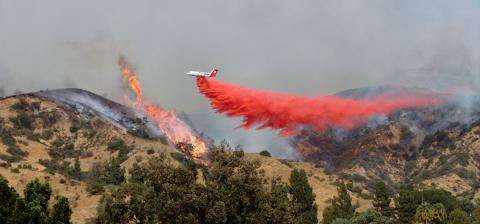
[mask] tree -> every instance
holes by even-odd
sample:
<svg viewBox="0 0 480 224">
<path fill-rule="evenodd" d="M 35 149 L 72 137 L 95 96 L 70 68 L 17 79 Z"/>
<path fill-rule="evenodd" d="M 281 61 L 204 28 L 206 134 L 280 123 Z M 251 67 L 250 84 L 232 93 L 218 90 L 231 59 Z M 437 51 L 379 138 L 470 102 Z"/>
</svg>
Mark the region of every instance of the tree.
<svg viewBox="0 0 480 224">
<path fill-rule="evenodd" d="M 398 219 L 401 223 L 411 223 L 416 213 L 418 207 L 422 201 L 422 198 L 419 192 L 414 190 L 412 186 L 404 186 L 398 191 L 398 195 L 395 199 L 395 206 Z"/>
<path fill-rule="evenodd" d="M 0 223 L 7 223 L 7 221 L 12 215 L 14 211 L 15 207 L 15 203 L 18 197 L 19 197 L 17 193 L 13 188 L 8 185 L 8 181 L 2 176 L 0 176 Z"/>
<path fill-rule="evenodd" d="M 68 199 L 60 196 L 56 198 L 57 201 L 53 207 L 49 220 L 49 224 L 70 224 L 71 222 L 70 220 L 72 212 L 71 208 L 70 208 Z"/>
<path fill-rule="evenodd" d="M 357 214 L 350 219 L 346 219 L 340 218 L 335 219 L 332 224 L 392 224 L 395 222 L 389 219 L 391 218 L 382 215 L 380 212 L 374 209 L 369 209 L 365 212 Z"/>
<path fill-rule="evenodd" d="M 65 224 L 70 223 L 71 210 L 67 199 L 63 197 L 59 197 L 52 210 L 52 212 L 49 217 L 49 212 L 48 202 L 51 196 L 52 192 L 50 185 L 47 183 L 40 183 L 38 179 L 29 182 L 24 190 L 25 197 L 23 198 L 18 195 L 13 188 L 9 187 L 6 180 L 0 175 L 0 198 L 2 202 L 0 205 L 0 223 L 13 224 L 19 223 L 38 224 Z"/>
<path fill-rule="evenodd" d="M 375 188 L 373 201 L 373 205 L 377 211 L 379 211 L 383 216 L 390 217 L 393 215 L 393 209 L 390 205 L 391 201 L 391 193 L 385 183 L 381 181 L 377 181 L 375 185 Z"/>
<path fill-rule="evenodd" d="M 390 218 L 383 215 L 382 214 L 382 213 L 377 211 L 377 210 L 372 209 L 368 209 L 366 212 L 356 215 L 349 220 L 349 224 L 372 224 L 370 223 L 379 224 L 393 224 L 394 222 L 390 220 Z"/>
<path fill-rule="evenodd" d="M 443 205 L 441 204 L 430 205 L 430 204 L 425 202 L 418 206 L 416 213 L 414 217 L 414 223 L 422 224 L 443 223 L 447 220 L 447 217 L 445 209 Z"/>
<path fill-rule="evenodd" d="M 49 184 L 45 182 L 46 183 L 40 183 L 39 179 L 35 179 L 35 180 L 27 184 L 25 190 L 24 189 L 25 201 L 26 203 L 32 205 L 37 205 L 41 207 L 42 211 L 46 213 L 48 208 L 48 202 L 50 199 L 52 192 L 52 190 Z"/>
<path fill-rule="evenodd" d="M 76 158 L 75 159 L 74 167 L 73 169 L 73 173 L 78 174 L 82 173 L 81 172 L 81 170 L 80 161 L 78 157 Z"/>
<path fill-rule="evenodd" d="M 269 151 L 265 150 L 262 151 L 261 152 L 260 150 L 259 155 L 267 157 L 271 157 L 271 153 Z"/>
<path fill-rule="evenodd" d="M 317 207 L 315 203 L 315 196 L 309 183 L 308 178 L 304 170 L 294 169 L 290 176 L 290 181 L 292 198 L 293 200 L 294 212 L 296 216 L 300 223 L 306 223 L 304 224 L 313 223 L 318 223 L 317 214 Z"/>
<path fill-rule="evenodd" d="M 480 223 L 480 198 L 477 198 L 475 202 L 476 206 L 472 213 L 472 216 L 475 221 L 479 223 Z"/>
<path fill-rule="evenodd" d="M 228 145 L 222 145 L 226 148 L 214 148 L 210 154 L 210 162 L 209 170 L 205 170 L 203 184 L 198 183 L 196 172 L 184 164 L 173 164 L 163 156 L 153 157 L 145 163 L 133 165 L 129 172 L 131 176 L 128 183 L 122 183 L 115 189 L 103 197 L 98 209 L 98 216 L 95 220 L 96 223 L 182 223 L 217 224 L 232 223 L 236 224 L 251 223 L 267 224 L 272 223 L 281 223 L 292 224 L 296 223 L 291 200 L 294 196 L 289 195 L 290 186 L 282 182 L 278 179 L 268 180 L 260 169 L 260 165 L 258 161 L 245 160 L 243 150 L 231 150 Z"/>
<path fill-rule="evenodd" d="M 103 182 L 107 184 L 112 184 L 117 185 L 123 183 L 125 180 L 125 169 L 121 167 L 121 163 L 120 159 L 116 158 L 113 158 L 105 165 L 104 170 L 102 177 Z"/>
<path fill-rule="evenodd" d="M 333 205 L 329 205 L 323 210 L 322 214 L 323 220 L 322 220 L 324 224 L 331 224 L 334 220 L 335 219 L 334 215 L 334 207 Z"/>
<path fill-rule="evenodd" d="M 470 223 L 471 221 L 469 215 L 464 211 L 460 209 L 455 209 L 449 214 L 448 219 L 448 223 L 451 224 L 461 224 Z"/>
<path fill-rule="evenodd" d="M 349 220 L 354 215 L 356 208 L 352 203 L 352 199 L 348 192 L 347 187 L 343 181 L 337 183 L 337 187 L 338 195 L 332 199 L 332 203 L 329 207 L 327 211 L 323 213 L 324 220 L 323 221 L 324 224 L 328 224 L 332 223 L 335 219 L 344 219 Z"/>
</svg>

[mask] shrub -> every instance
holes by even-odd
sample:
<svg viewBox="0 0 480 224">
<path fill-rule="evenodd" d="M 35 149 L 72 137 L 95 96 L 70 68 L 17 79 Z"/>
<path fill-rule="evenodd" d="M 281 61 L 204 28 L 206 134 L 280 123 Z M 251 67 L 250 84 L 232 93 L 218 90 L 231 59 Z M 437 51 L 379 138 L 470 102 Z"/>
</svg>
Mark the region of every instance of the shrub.
<svg viewBox="0 0 480 224">
<path fill-rule="evenodd" d="M 352 174 L 352 180 L 356 182 L 367 182 L 367 178 L 363 176 L 356 173 Z"/>
<path fill-rule="evenodd" d="M 283 164 L 291 168 L 295 167 L 287 160 L 285 159 L 279 159 L 278 161 Z"/>
<path fill-rule="evenodd" d="M 125 169 L 121 167 L 121 162 L 119 159 L 113 158 L 105 164 L 103 172 L 101 176 L 101 180 L 107 184 L 112 184 L 117 185 L 123 183 L 125 180 Z"/>
<path fill-rule="evenodd" d="M 40 110 L 41 108 L 41 102 L 32 102 L 30 106 L 30 109 L 33 110 Z"/>
<path fill-rule="evenodd" d="M 463 178 L 470 179 L 475 178 L 475 173 L 471 171 L 469 171 L 464 168 L 459 168 L 455 170 L 455 172 L 458 176 Z"/>
<path fill-rule="evenodd" d="M 40 112 L 38 116 L 42 121 L 43 125 L 44 128 L 48 128 L 53 126 L 53 125 L 57 123 L 61 115 L 55 110 L 54 111 L 46 112 Z"/>
<path fill-rule="evenodd" d="M 41 137 L 41 135 L 32 131 L 28 131 L 27 133 L 26 131 L 26 138 L 31 141 L 34 141 L 39 142 Z"/>
<path fill-rule="evenodd" d="M 82 150 L 80 156 L 82 158 L 88 158 L 93 156 L 95 154 L 91 151 Z"/>
<path fill-rule="evenodd" d="M 149 139 L 150 137 L 150 136 L 147 131 L 142 128 L 131 128 L 129 129 L 128 129 L 127 133 L 131 134 L 132 135 L 140 138 Z"/>
<path fill-rule="evenodd" d="M 267 157 L 271 157 L 271 155 L 269 151 L 265 150 L 262 151 L 261 152 L 260 150 L 259 155 Z"/>
<path fill-rule="evenodd" d="M 95 130 L 91 130 L 89 131 L 84 133 L 84 137 L 88 139 L 91 139 L 95 137 L 97 133 L 97 131 Z"/>
<path fill-rule="evenodd" d="M 361 192 L 357 194 L 358 197 L 366 200 L 372 200 L 374 198 L 374 194 L 372 193 L 365 192 Z"/>
<path fill-rule="evenodd" d="M 147 148 L 147 154 L 150 155 L 155 153 L 155 150 L 153 148 L 149 148 L 148 150 Z"/>
<path fill-rule="evenodd" d="M 113 152 L 114 151 L 121 150 L 122 148 L 126 148 L 127 146 L 124 140 L 120 138 L 114 138 L 108 143 L 107 148 L 108 150 Z"/>
<path fill-rule="evenodd" d="M 28 114 L 24 112 L 20 112 L 17 116 L 13 117 L 10 118 L 10 120 L 13 124 L 16 129 L 32 129 L 33 127 L 33 122 L 34 120 Z"/>
<path fill-rule="evenodd" d="M 23 159 L 20 157 L 16 157 L 8 155 L 2 154 L 0 154 L 0 159 L 5 161 L 9 163 L 15 163 L 20 161 Z"/>
<path fill-rule="evenodd" d="M 105 191 L 104 188 L 102 184 L 97 182 L 92 182 L 94 183 L 89 183 L 86 188 L 86 191 L 90 193 L 92 195 L 97 195 L 103 193 Z"/>
<path fill-rule="evenodd" d="M 31 164 L 21 164 L 17 167 L 20 169 L 24 169 L 33 170 L 33 166 L 32 168 Z"/>
<path fill-rule="evenodd" d="M 195 173 L 196 175 L 196 171 L 198 167 L 198 166 L 192 159 L 188 158 L 185 154 L 177 152 L 173 152 L 175 153 L 171 153 L 172 158 L 179 162 L 185 167 L 189 169 Z"/>
<path fill-rule="evenodd" d="M 463 166 L 467 166 L 469 162 L 470 156 L 468 153 L 464 152 L 461 152 L 456 154 L 452 161 Z"/>
<path fill-rule="evenodd" d="M 53 137 L 53 132 L 49 130 L 45 130 L 40 134 L 40 138 L 44 140 L 48 140 L 47 141 L 52 139 Z"/>
<path fill-rule="evenodd" d="M 10 130 L 5 129 L 1 128 L 0 129 L 0 137 L 3 144 L 7 146 L 15 146 L 17 141 L 16 140 L 13 136 Z"/>
<path fill-rule="evenodd" d="M 25 111 L 29 109 L 30 107 L 30 105 L 23 97 L 19 99 L 16 103 L 12 105 L 10 109 L 14 111 Z"/>
<path fill-rule="evenodd" d="M 438 160 L 440 165 L 445 164 L 448 160 L 449 156 L 447 155 L 441 155 Z"/>
<path fill-rule="evenodd" d="M 70 130 L 71 133 L 75 133 L 79 131 L 77 130 L 80 130 L 80 127 L 74 124 L 74 125 L 71 126 L 69 130 Z"/>
<path fill-rule="evenodd" d="M 13 147 L 8 147 L 7 150 L 8 153 L 15 157 L 24 157 L 28 155 L 28 152 L 26 152 L 22 151 L 19 147 L 15 146 Z"/>
</svg>

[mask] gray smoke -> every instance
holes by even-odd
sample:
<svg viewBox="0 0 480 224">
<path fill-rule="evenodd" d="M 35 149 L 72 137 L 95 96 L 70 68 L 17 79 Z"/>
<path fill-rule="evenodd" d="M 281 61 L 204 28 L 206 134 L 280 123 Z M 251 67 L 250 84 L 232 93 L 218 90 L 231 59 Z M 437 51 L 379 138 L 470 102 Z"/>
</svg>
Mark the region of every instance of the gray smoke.
<svg viewBox="0 0 480 224">
<path fill-rule="evenodd" d="M 291 1 L 285 0 L 263 0 L 149 1 L 105 0 L 66 1 L 54 0 L 34 1 L 0 0 L 0 64 L 8 68 L 8 73 L 0 72 L 0 84 L 9 95 L 17 88 L 25 92 L 74 86 L 107 95 L 120 101 L 122 85 L 116 62 L 121 53 L 136 64 L 147 98 L 164 106 L 191 114 L 213 114 L 207 102 L 196 90 L 194 80 L 184 75 L 187 70 L 210 70 L 214 65 L 220 68 L 219 79 L 253 87 L 307 95 L 328 94 L 351 88 L 384 84 L 400 84 L 408 86 L 448 89 L 459 86 L 473 92 L 478 91 L 480 64 L 480 2 L 472 0 L 408 0 L 400 1 L 368 0 L 362 1 L 312 0 Z M 222 116 L 216 115 L 208 125 L 197 125 L 199 130 L 211 135 L 236 136 L 233 141 L 244 142 L 253 148 L 264 148 L 277 141 L 270 132 L 232 130 L 233 123 Z M 201 123 L 203 118 L 196 118 L 193 122 Z M 9 80 L 6 86 L 3 80 Z"/>
</svg>

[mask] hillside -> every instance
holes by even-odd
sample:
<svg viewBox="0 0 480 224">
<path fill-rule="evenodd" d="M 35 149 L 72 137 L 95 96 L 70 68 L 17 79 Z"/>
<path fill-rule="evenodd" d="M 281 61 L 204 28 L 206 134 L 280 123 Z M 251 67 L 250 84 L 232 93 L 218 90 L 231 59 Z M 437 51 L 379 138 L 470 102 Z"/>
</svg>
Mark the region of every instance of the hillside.
<svg viewBox="0 0 480 224">
<path fill-rule="evenodd" d="M 55 195 L 62 195 L 68 197 L 73 211 L 72 220 L 76 223 L 85 223 L 87 219 L 94 217 L 103 191 L 108 191 L 115 186 L 116 179 L 107 175 L 106 169 L 116 166 L 112 157 L 120 158 L 122 168 L 128 171 L 132 164 L 160 154 L 166 155 L 168 160 L 178 164 L 178 152 L 152 123 L 139 112 L 89 92 L 76 89 L 62 89 L 7 97 L 0 99 L 0 172 L 19 193 L 28 182 L 36 178 L 47 181 L 51 184 Z M 311 164 L 281 160 L 256 154 L 247 154 L 246 159 L 259 160 L 267 177 L 279 176 L 286 182 L 294 167 L 305 169 L 317 200 L 319 216 L 329 200 L 336 194 L 335 176 L 325 174 L 324 170 Z M 354 202 L 359 201 L 362 210 L 371 206 L 369 201 L 354 197 Z"/>
<path fill-rule="evenodd" d="M 294 144 L 302 158 L 306 161 L 318 164 L 345 179 L 363 180 L 366 186 L 374 180 L 382 180 L 388 182 L 392 188 L 397 188 L 403 184 L 436 185 L 455 193 L 472 199 L 479 192 L 478 181 L 480 144 L 479 140 L 480 128 L 479 124 L 480 106 L 478 97 L 461 97 L 451 99 L 439 108 L 425 108 L 397 111 L 389 119 L 381 118 L 372 119 L 368 125 L 351 131 L 332 129 L 325 133 L 316 133 L 306 129 L 293 140 Z M 395 91 L 390 88 L 374 88 L 373 90 L 365 89 L 360 89 L 345 91 L 339 94 L 343 97 L 364 98 L 380 94 L 384 91 Z"/>
</svg>

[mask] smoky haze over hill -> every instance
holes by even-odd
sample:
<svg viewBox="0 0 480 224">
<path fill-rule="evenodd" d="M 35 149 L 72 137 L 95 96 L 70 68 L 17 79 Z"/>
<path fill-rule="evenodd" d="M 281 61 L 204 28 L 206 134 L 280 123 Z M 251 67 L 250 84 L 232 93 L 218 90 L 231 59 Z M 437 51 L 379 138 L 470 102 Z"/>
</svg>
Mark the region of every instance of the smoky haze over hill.
<svg viewBox="0 0 480 224">
<path fill-rule="evenodd" d="M 10 94 L 17 90 L 27 92 L 48 88 L 79 87 L 119 100 L 121 95 L 121 79 L 116 62 L 120 54 L 126 55 L 136 66 L 147 98 L 167 107 L 193 114 L 194 121 L 201 119 L 197 128 L 217 138 L 237 136 L 235 142 L 249 144 L 257 148 L 268 147 L 274 140 L 275 133 L 233 130 L 235 123 L 212 113 L 207 102 L 197 91 L 194 80 L 183 75 L 188 69 L 210 70 L 213 65 L 220 68 L 219 78 L 226 81 L 258 88 L 309 95 L 328 94 L 350 88 L 383 84 L 400 84 L 419 87 L 450 88 L 454 86 L 469 86 L 468 90 L 477 91 L 480 62 L 480 2 L 472 0 L 450 1 L 446 0 L 406 1 L 340 1 L 331 0 L 317 1 L 255 0 L 213 1 L 94 1 L 68 2 L 56 0 L 30 1 L 0 0 L 0 93 Z M 204 125 L 205 121 L 211 121 L 210 125 Z"/>
</svg>

